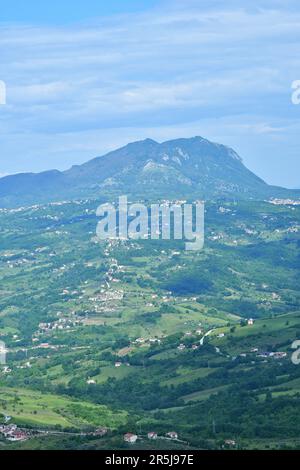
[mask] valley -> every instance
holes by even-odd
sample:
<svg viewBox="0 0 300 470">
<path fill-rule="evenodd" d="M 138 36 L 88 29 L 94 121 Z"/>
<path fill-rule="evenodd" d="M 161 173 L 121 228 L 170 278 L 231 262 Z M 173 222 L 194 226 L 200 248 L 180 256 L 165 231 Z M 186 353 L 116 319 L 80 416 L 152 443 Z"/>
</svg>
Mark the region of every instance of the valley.
<svg viewBox="0 0 300 470">
<path fill-rule="evenodd" d="M 170 240 L 99 241 L 95 236 L 97 222 L 96 211 L 99 201 L 92 199 L 51 203 L 0 211 L 1 240 L 0 263 L 0 340 L 4 342 L 8 351 L 6 364 L 0 367 L 0 413 L 12 423 L 29 432 L 29 437 L 19 442 L 11 442 L 0 436 L 0 448 L 126 448 L 133 445 L 137 448 L 193 448 L 197 449 L 242 448 L 299 448 L 300 370 L 291 360 L 293 340 L 300 339 L 299 253 L 300 208 L 296 205 L 244 200 L 230 201 L 221 199 L 206 203 L 205 249 L 192 253 L 184 250 L 184 241 Z M 134 445 L 123 440 L 127 432 L 139 437 Z M 163 436 L 174 431 L 179 436 L 171 441 Z M 156 432 L 162 439 L 148 439 L 149 432 Z M 107 431 L 101 436 L 96 432 L 100 427 Z"/>
</svg>

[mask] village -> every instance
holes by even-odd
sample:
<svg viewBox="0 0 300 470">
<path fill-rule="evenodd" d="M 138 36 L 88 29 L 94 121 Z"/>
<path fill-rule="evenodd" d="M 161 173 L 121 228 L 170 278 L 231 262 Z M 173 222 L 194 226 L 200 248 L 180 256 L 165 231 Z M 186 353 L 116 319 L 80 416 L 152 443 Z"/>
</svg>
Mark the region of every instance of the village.
<svg viewBox="0 0 300 470">
<path fill-rule="evenodd" d="M 26 430 L 20 428 L 16 425 L 14 424 L 10 424 L 8 425 L 0 425 L 0 435 L 1 435 L 6 439 L 11 442 L 15 442 L 24 441 L 28 440 L 31 436 L 30 432 Z"/>
<path fill-rule="evenodd" d="M 0 436 L 2 435 L 4 439 L 10 442 L 20 442 L 28 440 L 33 438 L 46 436 L 53 435 L 59 435 L 89 437 L 87 436 L 98 438 L 104 437 L 108 433 L 108 429 L 104 427 L 97 428 L 93 431 L 89 432 L 75 432 L 59 431 L 51 429 L 26 428 L 22 427 L 15 424 L 2 424 L 0 427 Z M 6 423 L 12 419 L 10 416 L 4 416 Z"/>
</svg>

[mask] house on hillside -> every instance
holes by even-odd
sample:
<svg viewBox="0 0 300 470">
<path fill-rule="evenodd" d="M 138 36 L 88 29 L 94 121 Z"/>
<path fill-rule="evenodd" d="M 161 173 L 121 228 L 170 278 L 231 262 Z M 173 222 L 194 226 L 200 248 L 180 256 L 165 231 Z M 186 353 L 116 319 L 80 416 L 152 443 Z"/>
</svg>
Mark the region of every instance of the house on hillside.
<svg viewBox="0 0 300 470">
<path fill-rule="evenodd" d="M 106 435 L 108 431 L 108 429 L 104 427 L 101 427 L 97 428 L 93 434 L 95 436 L 97 436 L 102 437 Z"/>
<path fill-rule="evenodd" d="M 25 432 L 20 430 L 17 430 L 13 432 L 7 438 L 8 440 L 13 442 L 20 441 L 24 441 L 28 439 L 29 437 Z"/>
<path fill-rule="evenodd" d="M 147 435 L 148 439 L 154 440 L 157 439 L 158 436 L 156 432 L 149 432 Z"/>
<path fill-rule="evenodd" d="M 178 433 L 173 431 L 171 432 L 169 432 L 165 435 L 171 439 L 178 439 Z"/>
<path fill-rule="evenodd" d="M 225 446 L 231 447 L 235 447 L 236 445 L 236 441 L 231 439 L 227 439 L 226 441 L 225 439 L 225 443 L 224 441 Z"/>
<path fill-rule="evenodd" d="M 124 440 L 125 442 L 133 444 L 134 443 L 137 441 L 138 437 L 137 435 L 130 433 L 126 433 L 124 436 Z"/>
<path fill-rule="evenodd" d="M 8 440 L 13 442 L 18 441 L 22 441 L 26 440 L 30 437 L 28 433 L 20 429 L 15 424 L 12 424 L 5 426 L 0 426 L 0 434 L 1 434 Z"/>
<path fill-rule="evenodd" d="M 87 384 L 90 385 L 95 385 L 96 384 L 95 380 L 91 379 L 89 379 L 88 381 L 87 379 Z"/>
<path fill-rule="evenodd" d="M 283 358 L 287 356 L 287 353 L 285 352 L 280 351 L 278 352 L 274 352 L 274 358 L 277 359 Z"/>
</svg>

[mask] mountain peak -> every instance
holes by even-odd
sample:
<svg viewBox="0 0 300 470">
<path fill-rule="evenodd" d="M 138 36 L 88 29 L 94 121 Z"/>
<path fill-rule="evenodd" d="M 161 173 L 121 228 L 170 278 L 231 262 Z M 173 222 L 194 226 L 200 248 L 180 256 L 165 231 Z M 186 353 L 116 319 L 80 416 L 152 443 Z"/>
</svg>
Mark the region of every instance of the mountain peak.
<svg viewBox="0 0 300 470">
<path fill-rule="evenodd" d="M 158 143 L 158 142 L 150 138 L 147 138 L 141 141 L 142 142 L 146 144 L 152 144 L 157 145 Z"/>
<path fill-rule="evenodd" d="M 30 174 L 16 175 L 0 179 L 0 206 L 6 207 L 28 203 L 48 202 L 54 200 L 86 198 L 115 197 L 119 194 L 128 194 L 138 198 L 158 199 L 195 198 L 211 199 L 218 198 L 254 198 L 263 199 L 288 193 L 285 189 L 271 187 L 244 166 L 240 157 L 233 149 L 224 145 L 212 142 L 200 136 L 189 138 L 180 138 L 159 143 L 150 138 L 134 142 L 61 173 L 54 171 L 34 175 Z"/>
<path fill-rule="evenodd" d="M 160 145 L 159 143 L 154 140 L 150 138 L 146 138 L 146 139 L 141 140 L 130 143 L 125 146 L 127 147 L 131 146 L 129 147 L 146 146 L 156 146 Z"/>
</svg>

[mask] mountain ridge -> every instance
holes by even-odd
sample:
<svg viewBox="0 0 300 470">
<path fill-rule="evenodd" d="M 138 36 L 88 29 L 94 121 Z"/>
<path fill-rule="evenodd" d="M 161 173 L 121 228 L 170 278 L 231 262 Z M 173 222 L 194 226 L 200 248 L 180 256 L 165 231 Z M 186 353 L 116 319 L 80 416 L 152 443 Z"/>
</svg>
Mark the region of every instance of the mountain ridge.
<svg viewBox="0 0 300 470">
<path fill-rule="evenodd" d="M 21 173 L 0 178 L 0 207 L 7 207 L 54 201 L 67 198 L 75 199 L 82 198 L 99 197 L 124 193 L 139 197 L 153 198 L 178 197 L 190 198 L 194 197 L 209 198 L 246 198 L 263 199 L 269 197 L 300 196 L 300 191 L 271 186 L 248 169 L 243 163 L 242 159 L 233 149 L 222 144 L 212 142 L 200 136 L 189 138 L 179 138 L 159 143 L 151 139 L 147 139 L 130 143 L 106 154 L 92 159 L 80 165 L 74 165 L 66 171 L 50 170 L 39 173 Z"/>
</svg>

